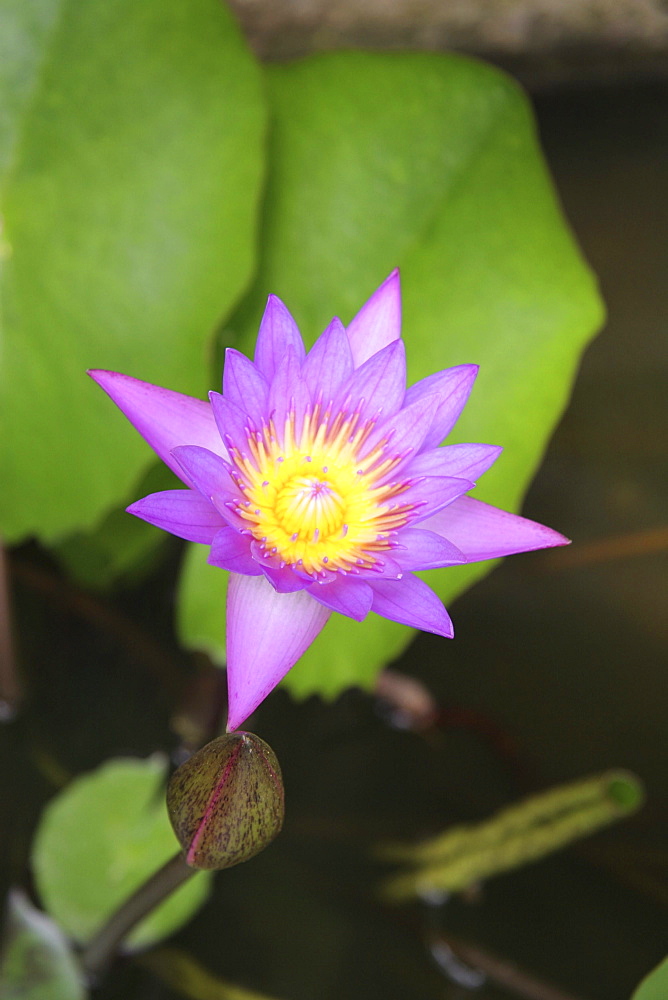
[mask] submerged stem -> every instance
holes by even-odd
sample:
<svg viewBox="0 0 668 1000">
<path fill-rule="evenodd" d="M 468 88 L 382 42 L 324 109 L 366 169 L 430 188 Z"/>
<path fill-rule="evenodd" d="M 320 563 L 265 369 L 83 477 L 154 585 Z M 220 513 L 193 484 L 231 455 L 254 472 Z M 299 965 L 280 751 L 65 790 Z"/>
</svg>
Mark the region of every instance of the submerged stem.
<svg viewBox="0 0 668 1000">
<path fill-rule="evenodd" d="M 193 874 L 195 870 L 187 865 L 183 853 L 179 851 L 138 888 L 116 911 L 86 947 L 82 955 L 82 964 L 89 978 L 94 979 L 102 974 L 113 957 L 123 939 L 135 926 L 144 917 Z"/>
<path fill-rule="evenodd" d="M 15 656 L 12 632 L 11 609 L 8 562 L 5 548 L 0 538 L 0 722 L 9 720 L 14 717 L 20 703 L 22 694 Z"/>
</svg>

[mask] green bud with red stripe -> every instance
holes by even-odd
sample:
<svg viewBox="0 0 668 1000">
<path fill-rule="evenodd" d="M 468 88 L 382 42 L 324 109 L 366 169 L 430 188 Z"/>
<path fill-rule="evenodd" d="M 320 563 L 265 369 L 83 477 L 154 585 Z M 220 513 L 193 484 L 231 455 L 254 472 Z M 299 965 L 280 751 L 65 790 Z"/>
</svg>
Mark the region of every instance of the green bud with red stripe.
<svg viewBox="0 0 668 1000">
<path fill-rule="evenodd" d="M 172 826 L 185 853 L 186 864 L 197 869 L 221 869 L 233 866 L 251 858 L 268 846 L 281 830 L 284 817 L 284 793 L 280 765 L 271 747 L 254 734 L 238 731 L 217 738 L 198 751 L 176 770 L 168 784 L 167 805 Z"/>
</svg>

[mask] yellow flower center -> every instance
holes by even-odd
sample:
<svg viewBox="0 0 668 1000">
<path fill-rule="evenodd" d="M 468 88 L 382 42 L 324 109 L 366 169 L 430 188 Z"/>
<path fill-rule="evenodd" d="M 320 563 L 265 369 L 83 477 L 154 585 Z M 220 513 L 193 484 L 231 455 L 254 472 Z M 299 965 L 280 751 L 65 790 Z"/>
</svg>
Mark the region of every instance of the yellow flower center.
<svg viewBox="0 0 668 1000">
<path fill-rule="evenodd" d="M 363 451 L 373 428 L 373 421 L 361 423 L 357 412 L 332 414 L 317 404 L 304 415 L 299 433 L 294 413 L 289 415 L 279 435 L 273 421 L 258 431 L 248 428 L 248 452 L 230 447 L 234 478 L 243 496 L 237 510 L 272 565 L 289 566 L 311 576 L 329 570 L 353 571 L 357 568 L 373 568 L 382 552 L 391 548 L 391 534 L 405 524 L 413 505 L 398 503 L 396 498 L 410 486 L 410 481 L 387 482 L 387 478 L 401 457 L 386 455 L 387 440 Z"/>
</svg>

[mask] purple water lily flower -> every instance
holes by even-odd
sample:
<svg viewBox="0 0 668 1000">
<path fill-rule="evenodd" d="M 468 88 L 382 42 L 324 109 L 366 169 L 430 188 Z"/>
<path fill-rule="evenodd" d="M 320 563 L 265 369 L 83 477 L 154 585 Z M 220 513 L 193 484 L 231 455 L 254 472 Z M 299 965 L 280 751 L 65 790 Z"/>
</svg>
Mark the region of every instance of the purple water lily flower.
<svg viewBox="0 0 668 1000">
<path fill-rule="evenodd" d="M 227 657 L 230 731 L 240 726 L 312 643 L 334 610 L 361 622 L 370 611 L 403 624 L 448 637 L 454 635 L 451 620 L 440 599 L 414 572 L 564 544 L 569 540 L 550 529 L 467 496 L 502 449 L 478 443 L 438 447 L 452 429 L 471 391 L 478 366 L 464 365 L 433 374 L 407 389 L 404 346 L 400 336 L 401 309 L 398 271 L 388 277 L 346 328 L 334 318 L 307 354 L 294 318 L 278 298 L 270 296 L 259 331 L 254 362 L 232 348 L 226 352 L 222 394 L 211 392 L 208 403 L 116 373 L 98 370 L 90 373 L 187 488 L 153 494 L 129 506 L 129 512 L 180 537 L 210 546 L 209 564 L 231 571 L 227 604 Z"/>
</svg>

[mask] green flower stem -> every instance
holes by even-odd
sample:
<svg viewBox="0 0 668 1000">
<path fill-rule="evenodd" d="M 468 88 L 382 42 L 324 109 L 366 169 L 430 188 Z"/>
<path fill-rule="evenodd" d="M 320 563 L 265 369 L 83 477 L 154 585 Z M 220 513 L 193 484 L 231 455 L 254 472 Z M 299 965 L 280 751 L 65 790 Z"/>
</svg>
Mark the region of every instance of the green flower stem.
<svg viewBox="0 0 668 1000">
<path fill-rule="evenodd" d="M 121 942 L 137 923 L 156 907 L 186 880 L 195 873 L 195 869 L 187 866 L 183 853 L 179 851 L 137 889 L 119 908 L 86 947 L 82 955 L 82 965 L 89 978 L 94 980 L 103 974 L 108 964 L 114 956 Z"/>
</svg>

